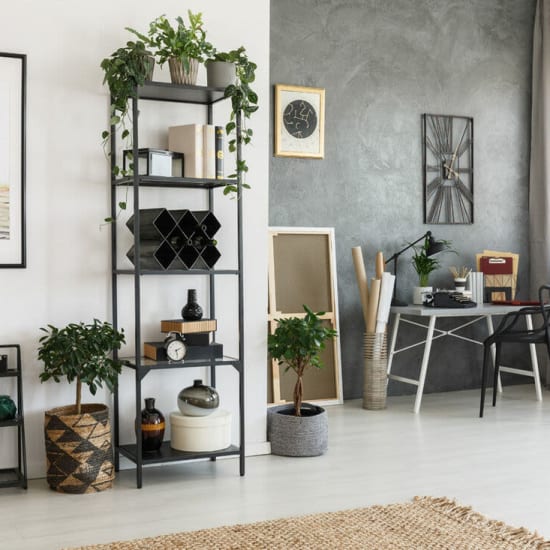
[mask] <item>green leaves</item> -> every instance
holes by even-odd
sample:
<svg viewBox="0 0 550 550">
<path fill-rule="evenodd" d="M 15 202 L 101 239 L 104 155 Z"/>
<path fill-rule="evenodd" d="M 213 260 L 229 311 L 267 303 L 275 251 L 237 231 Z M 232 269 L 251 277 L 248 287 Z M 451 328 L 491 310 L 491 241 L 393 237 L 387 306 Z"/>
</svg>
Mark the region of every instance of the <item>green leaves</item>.
<svg viewBox="0 0 550 550">
<path fill-rule="evenodd" d="M 94 319 L 91 324 L 79 323 L 71 323 L 61 329 L 51 325 L 39 329 L 45 333 L 39 340 L 38 359 L 44 362 L 44 369 L 39 375 L 41 383 L 51 379 L 59 383 L 64 376 L 69 384 L 76 379 L 78 385 L 83 383 L 87 385 L 94 396 L 103 383 L 112 391 L 116 384 L 118 375 L 121 371 L 121 362 L 113 360 L 109 355 L 114 349 L 119 349 L 125 341 L 124 332 L 115 331 L 111 324 Z"/>
</svg>

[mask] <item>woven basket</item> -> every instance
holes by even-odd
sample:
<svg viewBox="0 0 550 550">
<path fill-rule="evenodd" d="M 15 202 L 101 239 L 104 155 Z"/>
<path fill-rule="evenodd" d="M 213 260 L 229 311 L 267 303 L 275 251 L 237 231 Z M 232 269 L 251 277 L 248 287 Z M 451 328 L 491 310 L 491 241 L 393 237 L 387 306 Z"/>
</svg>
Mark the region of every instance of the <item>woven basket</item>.
<svg viewBox="0 0 550 550">
<path fill-rule="evenodd" d="M 58 407 L 45 412 L 45 440 L 47 460 L 47 481 L 51 489 L 61 492 L 77 494 L 98 492 L 112 487 L 114 476 L 113 457 L 108 406 L 100 404 L 83 404 L 81 414 L 74 414 L 75 406 Z"/>
<path fill-rule="evenodd" d="M 185 84 L 194 85 L 197 83 L 199 63 L 197 59 L 189 58 L 189 72 L 185 71 L 184 65 L 179 58 L 175 58 L 168 59 L 171 78 L 172 83 L 177 84 Z"/>
<path fill-rule="evenodd" d="M 364 378 L 363 401 L 363 408 L 371 410 L 377 410 L 386 408 L 387 380 L 387 343 L 386 332 L 380 333 L 365 333 L 364 338 Z"/>
</svg>

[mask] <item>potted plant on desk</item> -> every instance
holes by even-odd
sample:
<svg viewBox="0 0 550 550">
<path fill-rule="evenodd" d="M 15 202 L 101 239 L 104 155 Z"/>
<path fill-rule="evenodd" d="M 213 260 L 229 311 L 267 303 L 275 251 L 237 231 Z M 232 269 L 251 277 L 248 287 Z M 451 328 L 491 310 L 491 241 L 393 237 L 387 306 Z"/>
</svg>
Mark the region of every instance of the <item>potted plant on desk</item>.
<svg viewBox="0 0 550 550">
<path fill-rule="evenodd" d="M 39 339 L 38 359 L 44 361 L 44 370 L 39 374 L 41 383 L 51 379 L 59 383 L 63 377 L 70 383 L 76 380 L 76 404 L 52 409 L 45 412 L 45 439 L 47 459 L 47 482 L 52 489 L 66 493 L 86 493 L 102 491 L 111 487 L 114 476 L 111 436 L 108 407 L 103 404 L 81 404 L 82 383 L 87 385 L 92 395 L 105 384 L 110 391 L 114 391 L 121 368 L 121 362 L 110 357 L 112 351 L 120 348 L 125 341 L 124 333 L 117 331 L 108 323 L 94 319 L 92 324 L 72 323 L 60 329 L 50 325 L 42 329 L 46 334 Z"/>
<path fill-rule="evenodd" d="M 419 286 L 413 288 L 413 303 L 419 305 L 423 303 L 423 294 L 432 292 L 432 288 L 429 284 L 429 277 L 431 273 L 441 266 L 438 259 L 433 257 L 435 252 L 432 252 L 432 244 L 430 238 L 427 234 L 421 246 L 413 246 L 414 253 L 411 260 L 414 268 L 418 275 L 419 279 Z M 450 249 L 451 241 L 438 241 L 440 246 L 436 252 L 441 252 Z"/>
<path fill-rule="evenodd" d="M 303 392 L 303 374 L 309 367 L 322 368 L 320 353 L 325 347 L 326 341 L 338 335 L 335 330 L 324 326 L 319 316 L 323 313 L 315 313 L 304 304 L 305 316 L 279 319 L 277 328 L 268 337 L 268 350 L 271 357 L 279 362 L 287 370 L 291 369 L 298 375 L 293 394 L 294 404 L 271 407 L 268 412 L 268 438 L 271 443 L 271 453 L 286 456 L 316 456 L 324 453 L 328 445 L 328 423 L 325 408 L 302 402 Z"/>
</svg>

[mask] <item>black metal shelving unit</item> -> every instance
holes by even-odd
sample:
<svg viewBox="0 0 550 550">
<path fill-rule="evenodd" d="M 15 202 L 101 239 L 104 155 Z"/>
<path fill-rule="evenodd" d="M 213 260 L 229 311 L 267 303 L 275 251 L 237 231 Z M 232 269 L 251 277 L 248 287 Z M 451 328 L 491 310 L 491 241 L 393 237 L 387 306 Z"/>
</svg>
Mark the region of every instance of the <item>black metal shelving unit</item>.
<svg viewBox="0 0 550 550">
<path fill-rule="evenodd" d="M 0 488 L 13 487 L 21 487 L 27 490 L 27 468 L 26 457 L 25 434 L 23 407 L 22 372 L 21 365 L 21 353 L 19 344 L 7 344 L 5 345 L 0 345 L 0 349 L 14 349 L 16 354 L 15 360 L 16 366 L 0 372 L 0 379 L 5 378 L 16 378 L 17 394 L 17 413 L 14 419 L 0 421 L 0 428 L 9 427 L 17 427 L 17 445 L 18 449 L 17 456 L 17 466 L 10 468 L 4 468 L 0 469 Z"/>
<path fill-rule="evenodd" d="M 133 188 L 134 237 L 134 254 L 137 259 L 133 269 L 119 269 L 117 255 L 117 224 L 113 221 L 111 233 L 112 297 L 113 326 L 118 330 L 118 278 L 131 275 L 134 282 L 134 303 L 135 317 L 134 322 L 135 352 L 134 357 L 123 359 L 124 365 L 135 372 L 135 419 L 140 417 L 142 405 L 141 382 L 151 371 L 162 369 L 210 367 L 210 385 L 216 387 L 216 368 L 231 366 L 237 371 L 239 379 L 239 444 L 214 452 L 182 452 L 171 448 L 169 440 L 164 442 L 159 452 L 151 456 L 143 455 L 141 445 L 141 424 L 136 422 L 136 442 L 132 444 L 120 444 L 119 387 L 114 394 L 114 426 L 115 470 L 119 470 L 120 454 L 136 464 L 136 483 L 138 488 L 142 487 L 144 465 L 200 459 L 214 460 L 222 456 L 239 456 L 239 470 L 242 477 L 245 472 L 244 374 L 244 338 L 242 214 L 242 182 L 240 177 L 236 180 L 220 180 L 174 177 L 143 176 L 136 173 L 132 177 L 119 178 L 111 177 L 111 217 L 116 219 L 117 209 L 117 190 L 120 186 L 129 185 Z M 216 318 L 215 293 L 216 278 L 220 276 L 236 276 L 238 280 L 238 357 L 228 357 L 200 360 L 188 360 L 178 364 L 147 359 L 142 356 L 141 317 L 141 279 L 145 276 L 174 276 L 203 275 L 209 278 L 209 318 Z M 238 185 L 237 198 L 235 202 L 237 225 L 237 268 L 220 270 L 210 269 L 192 269 L 160 270 L 142 269 L 140 265 L 140 188 L 148 187 L 187 189 L 202 189 L 208 196 L 208 209 L 214 212 L 214 190 L 228 183 Z M 139 103 L 143 100 L 175 102 L 185 104 L 203 105 L 207 110 L 208 123 L 212 125 L 214 104 L 225 99 L 223 88 L 171 84 L 160 82 L 150 82 L 137 88 L 136 97 L 132 100 L 133 140 L 133 158 L 138 159 L 138 139 Z M 115 128 L 111 127 L 111 165 L 113 169 L 116 164 Z M 237 116 L 237 137 L 241 133 L 240 116 Z M 238 144 L 236 153 L 237 161 L 241 160 L 241 148 Z"/>
</svg>

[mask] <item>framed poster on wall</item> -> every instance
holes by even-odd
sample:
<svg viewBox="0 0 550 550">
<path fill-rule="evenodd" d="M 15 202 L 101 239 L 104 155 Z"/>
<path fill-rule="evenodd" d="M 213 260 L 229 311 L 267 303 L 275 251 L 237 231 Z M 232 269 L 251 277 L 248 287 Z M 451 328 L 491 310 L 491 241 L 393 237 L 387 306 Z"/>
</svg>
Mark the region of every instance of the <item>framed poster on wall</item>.
<svg viewBox="0 0 550 550">
<path fill-rule="evenodd" d="M 25 190 L 25 137 L 26 115 L 26 55 L 0 52 L 0 268 L 26 268 Z"/>
<path fill-rule="evenodd" d="M 275 156 L 287 157 L 324 158 L 324 101 L 325 89 L 278 84 L 275 87 L 275 112 L 274 123 L 275 133 L 274 138 Z"/>
</svg>

